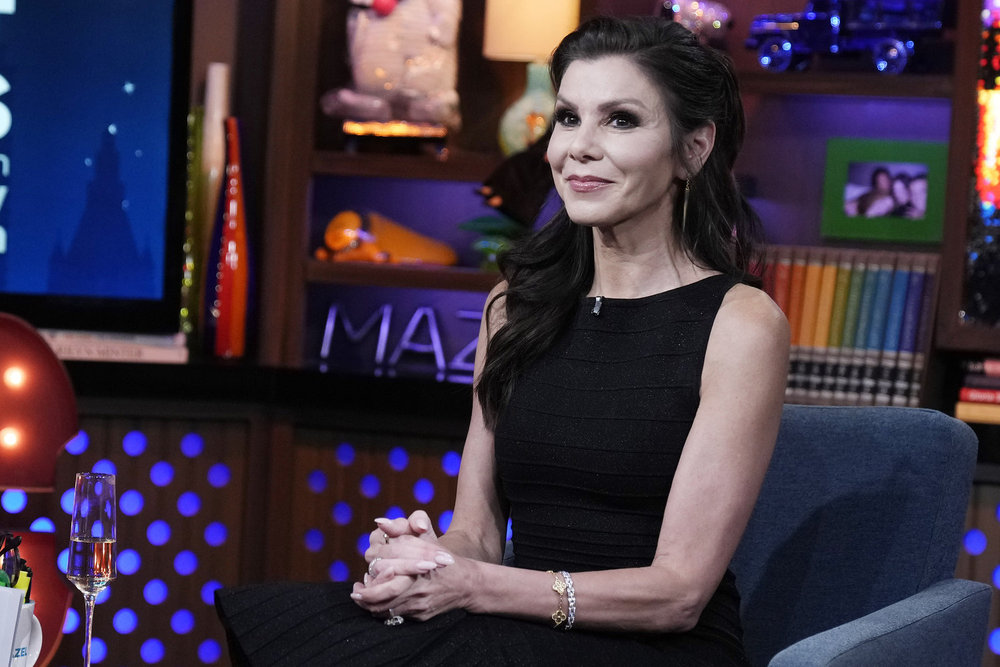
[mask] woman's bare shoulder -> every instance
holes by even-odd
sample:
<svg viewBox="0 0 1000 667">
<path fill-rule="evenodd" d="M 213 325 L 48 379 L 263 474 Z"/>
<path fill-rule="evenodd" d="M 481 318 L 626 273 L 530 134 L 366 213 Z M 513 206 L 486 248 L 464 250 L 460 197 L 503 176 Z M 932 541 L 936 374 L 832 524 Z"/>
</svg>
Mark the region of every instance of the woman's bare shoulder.
<svg viewBox="0 0 1000 667">
<path fill-rule="evenodd" d="M 713 330 L 717 332 L 731 344 L 750 343 L 756 346 L 763 344 L 780 350 L 788 347 L 790 334 L 787 318 L 774 301 L 762 290 L 743 284 L 737 284 L 727 293 L 719 310 Z"/>
</svg>

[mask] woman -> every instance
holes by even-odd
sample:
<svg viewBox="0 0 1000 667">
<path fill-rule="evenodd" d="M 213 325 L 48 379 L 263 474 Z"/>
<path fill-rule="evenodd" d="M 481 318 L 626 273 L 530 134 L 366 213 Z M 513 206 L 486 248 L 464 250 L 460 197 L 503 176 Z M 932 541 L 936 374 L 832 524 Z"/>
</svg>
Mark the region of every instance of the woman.
<svg viewBox="0 0 1000 667">
<path fill-rule="evenodd" d="M 557 659 L 559 664 L 743 664 L 737 590 L 728 566 L 751 512 L 776 439 L 787 369 L 789 330 L 782 314 L 764 293 L 743 283 L 755 251 L 757 220 L 737 190 L 731 171 L 745 129 L 736 81 L 728 62 L 678 24 L 658 19 L 596 19 L 567 37 L 553 54 L 552 72 L 558 98 L 547 156 L 565 207 L 544 229 L 501 261 L 504 280 L 488 298 L 477 354 L 476 399 L 463 456 L 453 520 L 447 534 L 436 538 L 423 511 L 394 521 L 379 518 L 366 556 L 369 571 L 350 593 L 357 611 L 348 610 L 335 585 L 282 593 L 275 586 L 232 592 L 218 601 L 237 653 L 268 665 L 279 655 L 291 663 L 536 664 Z M 293 629 L 277 642 L 294 654 L 274 650 L 275 642 L 253 638 L 264 626 L 252 601 L 297 598 L 311 605 L 280 624 Z M 508 515 L 513 523 L 513 567 L 501 565 Z"/>
<path fill-rule="evenodd" d="M 887 168 L 877 167 L 871 174 L 871 188 L 855 199 L 845 202 L 845 212 L 848 216 L 881 217 L 889 214 L 896 203 L 893 194 L 893 179 Z"/>
</svg>

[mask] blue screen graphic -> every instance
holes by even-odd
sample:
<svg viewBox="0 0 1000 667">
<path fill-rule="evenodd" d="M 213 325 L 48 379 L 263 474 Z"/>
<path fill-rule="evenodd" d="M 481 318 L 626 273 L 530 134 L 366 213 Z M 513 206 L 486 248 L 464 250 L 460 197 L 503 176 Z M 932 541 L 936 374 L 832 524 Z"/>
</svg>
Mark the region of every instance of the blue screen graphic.
<svg viewBox="0 0 1000 667">
<path fill-rule="evenodd" d="M 163 295 L 173 34 L 173 3 L 108 0 L 93 2 L 57 0 L 0 0 L 0 292 L 157 300 Z"/>
</svg>

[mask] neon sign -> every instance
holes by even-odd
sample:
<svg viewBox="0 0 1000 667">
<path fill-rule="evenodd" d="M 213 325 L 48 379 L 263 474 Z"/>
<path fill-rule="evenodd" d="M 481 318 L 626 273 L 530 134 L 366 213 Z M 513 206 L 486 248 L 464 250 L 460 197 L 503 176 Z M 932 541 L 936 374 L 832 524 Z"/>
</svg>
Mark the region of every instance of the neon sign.
<svg viewBox="0 0 1000 667">
<path fill-rule="evenodd" d="M 319 350 L 319 370 L 343 369 L 344 359 L 371 346 L 362 345 L 374 337 L 375 345 L 372 359 L 363 361 L 363 366 L 377 376 L 395 377 L 405 362 L 420 369 L 415 374 L 433 376 L 435 380 L 468 384 L 472 383 L 477 336 L 456 351 L 447 349 L 445 332 L 451 322 L 448 318 L 442 319 L 433 307 L 425 305 L 415 307 L 398 339 L 392 339 L 393 319 L 397 314 L 396 308 L 388 303 L 377 306 L 359 327 L 350 319 L 341 303 L 333 303 L 328 309 Z M 455 320 L 478 323 L 482 313 L 474 310 L 458 309 L 454 315 Z"/>
</svg>

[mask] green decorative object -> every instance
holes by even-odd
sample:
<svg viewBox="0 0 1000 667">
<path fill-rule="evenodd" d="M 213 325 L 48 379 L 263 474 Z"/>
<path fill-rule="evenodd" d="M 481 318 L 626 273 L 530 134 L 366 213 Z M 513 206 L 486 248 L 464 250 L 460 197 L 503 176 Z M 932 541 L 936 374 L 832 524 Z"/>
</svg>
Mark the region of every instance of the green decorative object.
<svg viewBox="0 0 1000 667">
<path fill-rule="evenodd" d="M 487 271 L 494 271 L 498 270 L 497 260 L 498 254 L 508 247 L 513 240 L 526 232 L 525 227 L 511 218 L 501 215 L 481 216 L 459 224 L 461 229 L 478 233 L 483 235 L 473 243 L 472 247 L 481 254 L 480 269 Z"/>
<path fill-rule="evenodd" d="M 555 97 L 550 78 L 547 64 L 534 62 L 527 65 L 527 82 L 525 92 L 505 112 L 500 121 L 498 132 L 498 139 L 501 149 L 505 155 L 511 155 L 524 150 L 545 134 L 553 112 Z"/>
</svg>

